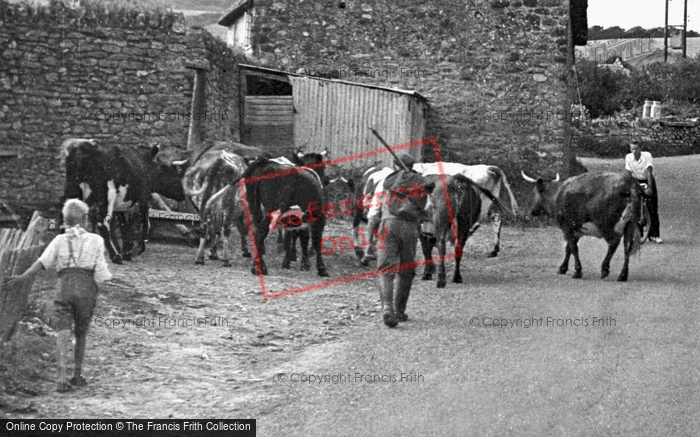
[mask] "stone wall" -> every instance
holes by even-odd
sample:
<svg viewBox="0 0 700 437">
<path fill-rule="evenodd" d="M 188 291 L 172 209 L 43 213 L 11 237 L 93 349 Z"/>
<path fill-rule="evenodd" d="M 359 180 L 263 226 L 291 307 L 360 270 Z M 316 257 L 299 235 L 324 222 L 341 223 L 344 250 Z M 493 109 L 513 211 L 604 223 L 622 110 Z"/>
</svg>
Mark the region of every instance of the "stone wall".
<svg viewBox="0 0 700 437">
<path fill-rule="evenodd" d="M 647 120 L 632 122 L 618 121 L 611 119 L 602 119 L 589 123 L 574 130 L 574 147 L 577 154 L 588 156 L 611 157 L 622 157 L 629 152 L 629 144 L 634 141 L 640 144 L 644 150 L 651 152 L 654 157 L 687 155 L 700 153 L 700 125 L 697 121 L 682 123 L 667 123 L 655 120 Z"/>
<path fill-rule="evenodd" d="M 156 13 L 149 15 L 123 10 L 108 13 L 89 9 L 69 10 L 59 3 L 37 9 L 15 4 L 10 5 L 0 0 L 0 200 L 24 211 L 52 207 L 63 192 L 64 170 L 57 157 L 60 144 L 67 138 L 76 137 L 96 138 L 105 143 L 142 146 L 160 143 L 166 152 L 186 148 L 190 118 L 194 70 L 185 67 L 189 62 L 208 67 L 204 113 L 194 115 L 203 119 L 203 139 L 238 140 L 238 62 L 250 62 L 228 50 L 225 44 L 204 31 L 186 29 L 182 14 Z"/>
<path fill-rule="evenodd" d="M 431 107 L 426 136 L 437 136 L 445 154 L 443 159 L 474 163 L 513 163 L 537 165 L 543 156 L 551 168 L 561 165 L 564 136 L 565 85 L 564 78 L 567 48 L 566 26 L 569 10 L 567 0 L 461 1 L 429 0 L 255 0 L 256 16 L 253 32 L 253 50 L 265 66 L 294 72 L 417 91 L 428 98 Z"/>
</svg>

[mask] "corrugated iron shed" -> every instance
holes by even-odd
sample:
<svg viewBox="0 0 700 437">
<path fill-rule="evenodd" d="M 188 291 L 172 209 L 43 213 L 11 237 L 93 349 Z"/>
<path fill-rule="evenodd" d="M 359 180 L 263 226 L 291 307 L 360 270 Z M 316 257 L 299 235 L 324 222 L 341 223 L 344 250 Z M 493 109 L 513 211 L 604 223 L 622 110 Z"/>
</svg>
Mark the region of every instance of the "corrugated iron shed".
<svg viewBox="0 0 700 437">
<path fill-rule="evenodd" d="M 376 129 L 390 145 L 398 145 L 423 139 L 428 106 L 426 98 L 416 92 L 351 82 L 342 80 L 321 78 L 301 75 L 283 71 L 240 64 L 244 75 L 259 74 L 268 79 L 276 76 L 281 81 L 290 83 L 293 107 L 289 110 L 293 113 L 293 147 L 301 147 L 308 152 L 320 152 L 327 148 L 332 158 L 357 155 L 384 148 L 368 128 Z M 242 131 L 250 132 L 256 129 L 272 129 L 276 120 L 286 120 L 283 107 L 278 105 L 274 110 L 263 111 L 259 107 L 266 98 L 244 95 L 245 104 L 242 113 Z M 388 152 L 380 155 L 359 159 L 355 162 L 348 162 L 347 167 L 363 167 L 380 162 L 388 165 L 392 161 Z M 406 150 L 419 162 L 421 157 L 420 146 Z M 269 113 L 268 119 L 260 119 L 265 112 Z M 265 148 L 266 144 L 250 144 Z M 266 97 L 271 101 L 280 100 L 273 97 Z M 251 138 L 262 138 L 262 136 L 251 135 Z M 278 96 L 284 101 L 286 96 Z"/>
</svg>

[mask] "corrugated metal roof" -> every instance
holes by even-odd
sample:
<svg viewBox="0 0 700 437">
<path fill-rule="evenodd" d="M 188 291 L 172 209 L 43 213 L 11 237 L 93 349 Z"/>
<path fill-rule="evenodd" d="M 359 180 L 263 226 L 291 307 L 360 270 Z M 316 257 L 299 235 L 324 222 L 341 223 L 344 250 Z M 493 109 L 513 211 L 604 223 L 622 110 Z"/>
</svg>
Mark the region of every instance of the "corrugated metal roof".
<svg viewBox="0 0 700 437">
<path fill-rule="evenodd" d="M 427 102 L 427 98 L 415 91 L 404 90 L 402 89 L 385 87 L 381 86 L 354 82 L 337 79 L 325 78 L 315 76 L 311 76 L 293 73 L 288 71 L 274 69 L 250 65 L 240 63 L 239 66 L 245 69 L 256 70 L 267 73 L 288 76 L 301 77 L 305 77 L 316 80 L 329 82 L 346 84 L 356 86 L 373 89 L 377 89 L 387 91 L 413 96 L 423 100 Z"/>
</svg>

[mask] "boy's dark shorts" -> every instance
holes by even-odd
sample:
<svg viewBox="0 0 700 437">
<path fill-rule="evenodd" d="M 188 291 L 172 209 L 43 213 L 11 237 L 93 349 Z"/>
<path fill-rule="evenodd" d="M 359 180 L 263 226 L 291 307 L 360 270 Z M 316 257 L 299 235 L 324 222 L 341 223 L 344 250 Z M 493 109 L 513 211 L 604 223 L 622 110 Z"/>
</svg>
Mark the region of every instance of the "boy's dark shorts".
<svg viewBox="0 0 700 437">
<path fill-rule="evenodd" d="M 68 268 L 59 272 L 59 289 L 54 300 L 54 312 L 55 316 L 54 329 L 58 331 L 65 330 L 70 330 L 75 322 L 75 336 L 86 335 L 96 303 L 98 290 L 94 278 L 94 271 L 77 268 Z"/>
</svg>

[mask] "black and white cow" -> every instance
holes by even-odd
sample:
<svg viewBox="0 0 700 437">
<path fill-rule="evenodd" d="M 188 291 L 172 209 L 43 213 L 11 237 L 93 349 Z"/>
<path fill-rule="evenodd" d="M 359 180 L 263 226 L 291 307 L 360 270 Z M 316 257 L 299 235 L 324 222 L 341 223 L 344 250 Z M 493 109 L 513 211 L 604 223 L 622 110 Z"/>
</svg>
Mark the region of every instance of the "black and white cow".
<svg viewBox="0 0 700 437">
<path fill-rule="evenodd" d="M 111 259 L 114 263 L 121 264 L 123 260 L 131 260 L 132 240 L 132 227 L 134 223 L 141 225 L 141 233 L 138 243 L 141 254 L 144 250 L 149 229 L 148 212 L 151 193 L 156 192 L 176 201 L 185 200 L 181 182 L 181 167 L 158 160 L 159 146 L 154 146 L 146 150 L 138 150 L 131 147 L 99 144 L 95 139 L 67 139 L 61 144 L 60 157 L 66 168 L 66 178 L 63 199 L 80 198 L 90 207 L 90 222 L 102 235 Z M 120 230 L 123 243 L 121 251 L 114 232 L 116 227 Z"/>
</svg>

